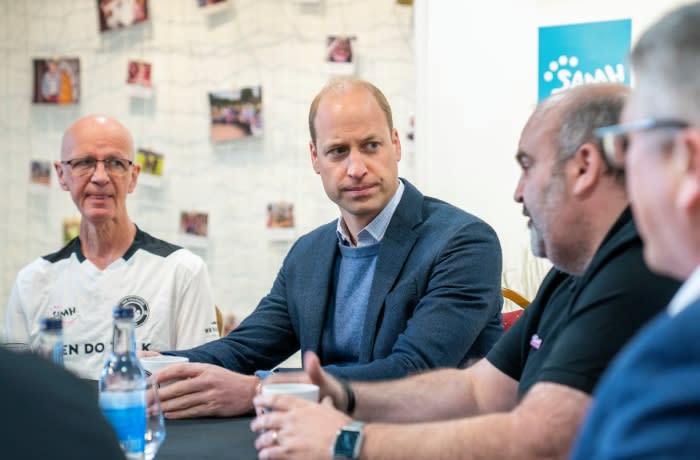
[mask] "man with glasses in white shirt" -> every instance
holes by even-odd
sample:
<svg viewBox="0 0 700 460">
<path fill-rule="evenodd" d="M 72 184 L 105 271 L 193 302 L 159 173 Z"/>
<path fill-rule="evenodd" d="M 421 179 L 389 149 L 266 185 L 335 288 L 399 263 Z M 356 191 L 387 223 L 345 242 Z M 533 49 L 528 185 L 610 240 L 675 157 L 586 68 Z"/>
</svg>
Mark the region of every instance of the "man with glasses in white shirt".
<svg viewBox="0 0 700 460">
<path fill-rule="evenodd" d="M 19 272 L 8 303 L 4 331 L 5 341 L 32 342 L 39 332 L 39 319 L 48 316 L 63 318 L 65 366 L 84 378 L 97 379 L 110 349 L 112 328 L 111 309 L 118 304 L 133 306 L 135 312 L 137 350 L 189 348 L 218 338 L 215 309 L 207 268 L 202 259 L 191 252 L 158 239 L 139 229 L 130 219 L 126 205 L 127 196 L 136 188 L 140 167 L 134 163 L 133 139 L 127 129 L 115 119 L 102 115 L 89 115 L 78 120 L 67 129 L 63 137 L 60 161 L 54 164 L 61 189 L 69 192 L 81 215 L 80 234 L 59 251 L 37 259 Z"/>
</svg>

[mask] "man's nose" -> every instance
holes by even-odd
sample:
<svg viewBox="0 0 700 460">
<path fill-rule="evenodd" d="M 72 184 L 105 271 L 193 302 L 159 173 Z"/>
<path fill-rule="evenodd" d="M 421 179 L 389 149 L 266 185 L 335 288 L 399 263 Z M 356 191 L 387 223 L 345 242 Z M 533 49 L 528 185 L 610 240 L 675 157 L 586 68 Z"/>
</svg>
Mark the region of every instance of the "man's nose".
<svg viewBox="0 0 700 460">
<path fill-rule="evenodd" d="M 516 186 L 513 197 L 516 202 L 521 203 L 523 202 L 523 179 L 522 175 L 521 175 Z"/>
<path fill-rule="evenodd" d="M 95 163 L 95 168 L 92 173 L 91 178 L 93 182 L 103 183 L 109 180 L 109 176 L 104 162 L 103 161 L 99 161 Z"/>
<path fill-rule="evenodd" d="M 355 149 L 352 149 L 348 157 L 348 175 L 355 178 L 361 178 L 367 173 L 367 169 L 364 156 L 363 154 Z"/>
</svg>

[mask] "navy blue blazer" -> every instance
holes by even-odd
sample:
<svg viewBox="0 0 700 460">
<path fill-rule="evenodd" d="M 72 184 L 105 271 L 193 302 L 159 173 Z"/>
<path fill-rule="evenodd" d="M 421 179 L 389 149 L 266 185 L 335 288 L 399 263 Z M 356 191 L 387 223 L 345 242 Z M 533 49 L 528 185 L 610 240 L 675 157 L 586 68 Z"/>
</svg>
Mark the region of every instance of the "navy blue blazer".
<svg viewBox="0 0 700 460">
<path fill-rule="evenodd" d="M 406 180 L 404 193 L 382 240 L 367 309 L 358 364 L 338 366 L 330 362 L 322 363 L 327 371 L 336 376 L 356 380 L 396 379 L 423 369 L 461 366 L 468 358 L 484 356 L 502 333 L 500 313 L 502 303 L 501 284 L 502 256 L 499 242 L 493 229 L 478 218 L 442 201 L 424 196 Z M 333 285 L 334 263 L 339 254 L 336 230 L 337 221 L 333 221 L 299 238 L 288 253 L 269 294 L 262 299 L 254 311 L 228 336 L 189 350 L 171 353 L 189 357 L 191 361 L 217 364 L 237 372 L 249 374 L 261 369 L 271 369 L 298 350 L 313 350 L 322 357 L 324 323 Z"/>
</svg>

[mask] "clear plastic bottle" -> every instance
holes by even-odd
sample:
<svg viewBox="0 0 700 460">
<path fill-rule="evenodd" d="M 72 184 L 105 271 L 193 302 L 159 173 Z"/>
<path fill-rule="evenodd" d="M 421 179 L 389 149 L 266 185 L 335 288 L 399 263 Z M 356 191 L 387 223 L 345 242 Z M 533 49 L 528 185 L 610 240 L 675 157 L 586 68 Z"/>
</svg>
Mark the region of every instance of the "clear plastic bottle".
<svg viewBox="0 0 700 460">
<path fill-rule="evenodd" d="M 133 317 L 134 313 L 131 307 L 116 306 L 113 311 L 114 325 L 113 329 L 112 352 L 103 369 L 99 383 L 99 404 L 104 414 L 114 428 L 127 460 L 140 460 L 144 458 L 145 435 L 146 425 L 146 382 L 145 373 L 136 355 Z"/>
<path fill-rule="evenodd" d="M 62 322 L 61 318 L 48 317 L 40 318 L 40 332 L 33 346 L 34 352 L 39 355 L 44 357 L 52 361 L 59 366 L 63 366 L 63 345 Z"/>
</svg>

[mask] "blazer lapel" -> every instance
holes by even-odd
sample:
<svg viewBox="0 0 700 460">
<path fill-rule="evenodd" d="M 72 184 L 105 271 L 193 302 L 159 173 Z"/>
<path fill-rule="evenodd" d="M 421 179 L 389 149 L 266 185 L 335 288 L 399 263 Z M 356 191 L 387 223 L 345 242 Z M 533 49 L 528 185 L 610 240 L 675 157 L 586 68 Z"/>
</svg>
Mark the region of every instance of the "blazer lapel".
<svg viewBox="0 0 700 460">
<path fill-rule="evenodd" d="M 377 323 L 383 308 L 385 298 L 394 285 L 405 262 L 418 237 L 413 228 L 422 221 L 422 207 L 423 195 L 407 181 L 403 180 L 405 187 L 403 196 L 392 218 L 382 241 L 368 302 L 364 329 L 361 344 L 359 362 L 370 362 L 376 337 Z"/>
<path fill-rule="evenodd" d="M 302 347 L 306 347 L 303 351 L 307 349 L 314 350 L 321 357 L 321 341 L 331 290 L 333 286 L 333 273 L 335 260 L 338 250 L 338 242 L 335 232 L 335 224 L 329 226 L 329 231 L 323 233 L 314 244 L 310 257 L 312 269 L 308 276 L 308 285 L 299 287 L 303 294 L 300 297 L 299 310 L 304 319 L 299 323 L 304 326 L 300 334 L 306 337 L 308 341 L 301 340 Z"/>
</svg>

